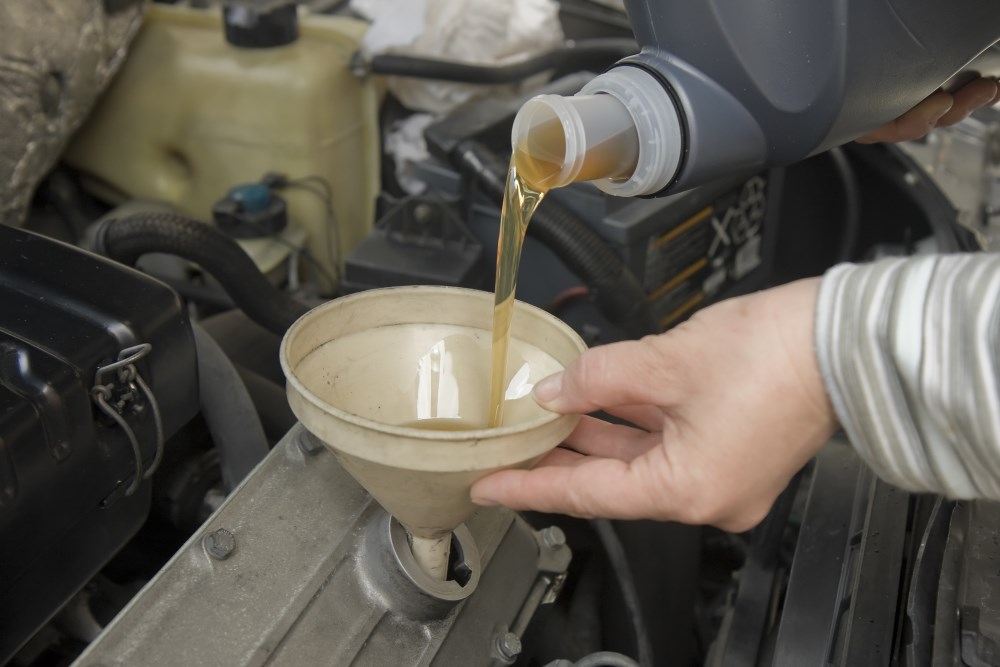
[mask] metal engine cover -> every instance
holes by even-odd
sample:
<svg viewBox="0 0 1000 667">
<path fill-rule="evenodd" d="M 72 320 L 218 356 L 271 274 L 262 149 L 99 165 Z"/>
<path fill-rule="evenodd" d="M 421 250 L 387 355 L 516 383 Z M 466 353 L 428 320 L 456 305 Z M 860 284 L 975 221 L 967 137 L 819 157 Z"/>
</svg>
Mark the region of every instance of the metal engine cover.
<svg viewBox="0 0 1000 667">
<path fill-rule="evenodd" d="M 539 604 L 552 600 L 558 591 L 570 559 L 570 549 L 550 533 L 538 534 L 514 513 L 503 509 L 482 509 L 454 534 L 463 582 L 429 582 L 407 562 L 408 548 L 398 526 L 339 465 L 333 455 L 298 424 L 74 664 L 89 667 L 125 665 L 371 665 L 496 665 L 513 663 L 510 633 L 521 634 Z"/>
</svg>

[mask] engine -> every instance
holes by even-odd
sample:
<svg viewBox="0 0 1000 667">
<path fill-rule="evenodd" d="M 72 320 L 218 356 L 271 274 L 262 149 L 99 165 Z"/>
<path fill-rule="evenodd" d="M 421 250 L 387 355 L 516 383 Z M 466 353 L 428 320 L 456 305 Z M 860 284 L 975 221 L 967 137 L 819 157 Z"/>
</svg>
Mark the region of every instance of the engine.
<svg viewBox="0 0 1000 667">
<path fill-rule="evenodd" d="M 420 284 L 492 290 L 500 210 L 514 114 L 538 93 L 572 94 L 636 46 L 620 2 L 466 3 L 491 21 L 535 6 L 538 31 L 511 29 L 490 43 L 475 21 L 438 24 L 450 3 L 428 0 L 425 31 L 407 52 L 376 2 L 237 1 L 221 3 L 86 2 L 92 15 L 59 14 L 59 27 L 27 8 L 0 8 L 0 34 L 37 30 L 53 48 L 48 64 L 21 42 L 0 40 L 0 82 L 8 64 L 25 86 L 0 91 L 0 103 L 30 97 L 39 107 L 0 105 L 7 140 L 0 140 L 0 306 L 0 665 L 508 665 L 558 667 L 609 665 L 923 665 L 932 653 L 955 664 L 994 664 L 999 610 L 991 603 L 997 507 L 914 496 L 875 479 L 839 437 L 796 477 L 761 525 L 746 535 L 659 522 L 611 522 L 483 508 L 452 531 L 445 578 L 431 578 L 418 562 L 411 534 L 356 480 L 338 447 L 304 428 L 289 405 L 278 349 L 289 327 L 316 306 L 378 288 Z M 528 228 L 516 296 L 564 321 L 590 346 L 663 332 L 722 299 L 822 272 L 837 262 L 900 254 L 995 247 L 999 115 L 988 109 L 957 126 L 905 145 L 846 145 L 787 167 L 738 174 L 657 200 L 614 198 L 585 183 L 553 191 Z M 102 36 L 101 48 L 56 40 L 72 25 Z M 463 63 L 431 36 L 454 28 L 453 41 L 479 55 Z M 82 80 L 71 56 L 100 65 L 91 79 Z"/>
</svg>

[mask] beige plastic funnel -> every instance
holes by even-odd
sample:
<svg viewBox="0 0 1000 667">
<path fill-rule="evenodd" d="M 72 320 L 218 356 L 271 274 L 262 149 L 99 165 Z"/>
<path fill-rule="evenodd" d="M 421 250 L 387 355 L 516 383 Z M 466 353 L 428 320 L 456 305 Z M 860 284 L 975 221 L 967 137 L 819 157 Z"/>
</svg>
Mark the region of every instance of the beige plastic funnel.
<svg viewBox="0 0 1000 667">
<path fill-rule="evenodd" d="M 515 305 L 507 370 L 508 383 L 503 425 L 486 429 L 490 380 L 490 354 L 493 294 L 457 288 L 420 286 L 373 290 L 334 300 L 309 312 L 292 326 L 283 339 L 280 355 L 291 409 L 306 428 L 331 448 L 341 463 L 411 535 L 413 554 L 429 574 L 444 579 L 452 530 L 464 522 L 474 509 L 468 493 L 473 482 L 494 470 L 512 467 L 528 468 L 571 433 L 579 416 L 555 414 L 541 409 L 529 395 L 534 382 L 565 367 L 582 353 L 586 346 L 571 328 L 546 312 L 518 301 Z M 415 423 L 449 430 L 428 430 L 411 426 Z"/>
</svg>

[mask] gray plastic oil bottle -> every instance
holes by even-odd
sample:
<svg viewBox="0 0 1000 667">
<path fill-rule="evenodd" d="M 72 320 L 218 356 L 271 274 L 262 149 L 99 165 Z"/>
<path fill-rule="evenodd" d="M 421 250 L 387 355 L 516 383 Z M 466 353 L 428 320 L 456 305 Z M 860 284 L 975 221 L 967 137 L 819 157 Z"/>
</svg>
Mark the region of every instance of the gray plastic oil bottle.
<svg viewBox="0 0 1000 667">
<path fill-rule="evenodd" d="M 512 137 L 516 149 L 532 152 L 533 129 L 558 118 L 565 136 L 564 184 L 573 181 L 583 157 L 597 142 L 619 141 L 624 150 L 638 154 L 632 176 L 594 180 L 595 185 L 612 194 L 627 196 L 657 195 L 689 188 L 734 172 L 791 163 L 851 140 L 901 115 L 950 79 L 1000 39 L 1000 0 L 626 0 L 626 9 L 641 50 L 593 80 L 577 97 L 542 96 L 527 103 L 518 115 Z M 598 119 L 576 110 L 585 98 L 609 94 L 621 103 Z"/>
</svg>

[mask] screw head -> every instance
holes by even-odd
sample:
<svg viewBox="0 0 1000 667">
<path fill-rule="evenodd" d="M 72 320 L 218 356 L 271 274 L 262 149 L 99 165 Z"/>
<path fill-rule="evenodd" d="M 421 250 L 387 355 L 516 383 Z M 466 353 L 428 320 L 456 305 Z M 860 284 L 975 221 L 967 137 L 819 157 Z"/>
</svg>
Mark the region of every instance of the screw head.
<svg viewBox="0 0 1000 667">
<path fill-rule="evenodd" d="M 566 537 L 564 532 L 557 526 L 551 526 L 541 530 L 541 536 L 543 544 L 550 548 L 557 548 L 566 545 Z"/>
<path fill-rule="evenodd" d="M 512 632 L 507 632 L 498 636 L 496 642 L 498 651 L 502 658 L 506 660 L 513 660 L 521 653 L 522 649 L 521 641 L 518 635 Z"/>
<path fill-rule="evenodd" d="M 203 539 L 203 545 L 209 556 L 217 560 L 224 560 L 230 557 L 235 549 L 236 544 L 234 535 L 229 530 L 220 528 L 206 535 Z"/>
</svg>

